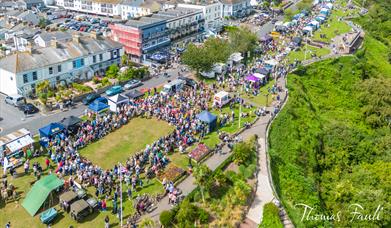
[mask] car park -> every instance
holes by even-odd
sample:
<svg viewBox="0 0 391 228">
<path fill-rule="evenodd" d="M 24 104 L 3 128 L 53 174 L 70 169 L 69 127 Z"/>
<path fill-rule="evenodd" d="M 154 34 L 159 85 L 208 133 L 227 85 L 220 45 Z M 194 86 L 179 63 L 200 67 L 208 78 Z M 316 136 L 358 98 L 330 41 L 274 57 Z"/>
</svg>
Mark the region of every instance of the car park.
<svg viewBox="0 0 391 228">
<path fill-rule="evenodd" d="M 92 93 L 88 95 L 87 94 L 86 98 L 83 99 L 82 102 L 84 105 L 88 105 L 98 98 L 100 97 L 100 95 L 96 93 Z"/>
<path fill-rule="evenodd" d="M 30 103 L 26 103 L 28 104 L 22 104 L 17 108 L 26 114 L 33 114 L 39 112 L 39 109 L 32 104 Z"/>
<path fill-rule="evenodd" d="M 133 79 L 131 80 L 124 85 L 124 89 L 127 90 L 135 88 L 141 86 L 142 84 L 140 80 Z"/>
<path fill-rule="evenodd" d="M 112 96 L 113 96 L 117 94 L 122 92 L 122 87 L 118 85 L 116 86 L 114 86 L 109 89 L 105 92 L 107 94 L 105 95 Z"/>
</svg>

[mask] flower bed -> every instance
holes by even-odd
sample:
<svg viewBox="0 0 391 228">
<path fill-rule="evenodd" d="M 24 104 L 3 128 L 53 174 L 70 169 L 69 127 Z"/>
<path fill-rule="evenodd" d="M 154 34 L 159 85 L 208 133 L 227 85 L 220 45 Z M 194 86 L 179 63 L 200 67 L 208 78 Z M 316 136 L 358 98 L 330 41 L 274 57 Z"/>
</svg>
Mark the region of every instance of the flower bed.
<svg viewBox="0 0 391 228">
<path fill-rule="evenodd" d="M 162 182 L 164 179 L 169 180 L 175 183 L 178 179 L 179 179 L 185 174 L 185 170 L 183 170 L 183 169 L 171 164 L 162 172 L 157 176 L 158 180 Z"/>
<path fill-rule="evenodd" d="M 199 162 L 206 156 L 210 153 L 210 149 L 204 144 L 200 143 L 201 144 L 198 144 L 196 148 L 191 151 L 190 154 L 191 158 L 197 162 L 197 163 Z"/>
</svg>

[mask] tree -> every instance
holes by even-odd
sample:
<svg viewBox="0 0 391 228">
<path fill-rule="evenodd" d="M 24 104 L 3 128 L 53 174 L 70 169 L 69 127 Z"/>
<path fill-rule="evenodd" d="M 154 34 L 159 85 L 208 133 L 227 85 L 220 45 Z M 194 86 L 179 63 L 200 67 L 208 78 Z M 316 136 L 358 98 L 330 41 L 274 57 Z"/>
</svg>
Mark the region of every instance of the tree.
<svg viewBox="0 0 391 228">
<path fill-rule="evenodd" d="M 156 227 L 155 224 L 155 223 L 152 219 L 148 217 L 145 217 L 140 221 L 139 226 L 142 228 L 151 228 Z"/>
<path fill-rule="evenodd" d="M 118 68 L 117 64 L 111 64 L 113 65 L 109 66 L 108 70 L 106 72 L 106 76 L 110 78 L 116 78 L 118 74 L 119 70 L 119 66 Z"/>
<path fill-rule="evenodd" d="M 38 26 L 39 24 L 39 27 L 43 29 L 44 28 L 49 24 L 47 19 L 45 18 L 40 18 L 39 21 Z"/>
<path fill-rule="evenodd" d="M 297 5 L 297 8 L 301 11 L 303 10 L 310 11 L 310 10 L 312 7 L 312 0 L 304 0 L 300 1 Z"/>
<path fill-rule="evenodd" d="M 163 211 L 160 215 L 159 219 L 162 226 L 167 228 L 172 226 L 175 216 L 175 213 L 171 210 L 165 210 L 167 211 Z"/>
<path fill-rule="evenodd" d="M 253 145 L 249 142 L 242 142 L 237 144 L 236 144 L 233 149 L 233 159 L 236 164 L 243 164 L 251 158 L 252 154 L 254 151 L 255 150 L 254 145 Z"/>
<path fill-rule="evenodd" d="M 228 41 L 218 38 L 210 38 L 205 41 L 204 46 L 206 50 L 210 55 L 212 59 L 213 63 L 218 63 L 220 62 L 225 63 L 229 57 L 231 53 L 231 49 L 229 45 Z"/>
<path fill-rule="evenodd" d="M 201 72 L 207 72 L 211 70 L 213 66 L 214 63 L 210 53 L 209 54 L 205 47 L 198 47 L 194 44 L 190 44 L 182 55 L 182 60 L 184 64 L 188 65 L 191 69 L 196 71 L 197 75 Z"/>
<path fill-rule="evenodd" d="M 129 59 L 127 54 L 124 54 L 121 58 L 121 65 L 126 66 L 128 63 Z"/>
<path fill-rule="evenodd" d="M 204 190 L 209 188 L 210 184 L 210 179 L 212 172 L 205 164 L 201 164 L 201 165 L 196 166 L 194 170 L 193 175 L 194 176 L 196 180 L 196 184 L 199 185 L 201 192 L 203 202 L 205 203 L 204 192 Z"/>
<path fill-rule="evenodd" d="M 187 227 L 192 224 L 193 224 L 197 217 L 198 208 L 194 205 L 190 203 L 189 199 L 186 198 L 181 204 L 179 209 L 176 215 L 176 220 L 178 221 L 179 227 Z"/>
<path fill-rule="evenodd" d="M 50 84 L 48 80 L 43 80 L 45 81 L 42 81 L 38 83 L 37 82 L 36 89 L 36 90 L 38 94 L 41 93 L 47 93 L 50 87 Z"/>
<path fill-rule="evenodd" d="M 263 213 L 263 217 L 262 222 L 259 226 L 259 228 L 267 228 L 272 227 L 279 228 L 283 228 L 283 225 L 280 219 L 279 214 L 279 210 L 277 206 L 273 203 L 271 202 L 264 205 Z"/>
<path fill-rule="evenodd" d="M 251 31 L 249 27 L 242 26 L 235 30 L 229 31 L 229 40 L 231 48 L 235 51 L 240 53 L 245 54 L 248 52 L 252 52 L 257 46 L 257 44 L 258 38 L 256 34 Z"/>
<path fill-rule="evenodd" d="M 288 9 L 284 11 L 284 14 L 285 20 L 291 21 L 292 20 L 294 15 L 295 15 L 295 13 L 292 9 L 288 8 Z"/>
</svg>

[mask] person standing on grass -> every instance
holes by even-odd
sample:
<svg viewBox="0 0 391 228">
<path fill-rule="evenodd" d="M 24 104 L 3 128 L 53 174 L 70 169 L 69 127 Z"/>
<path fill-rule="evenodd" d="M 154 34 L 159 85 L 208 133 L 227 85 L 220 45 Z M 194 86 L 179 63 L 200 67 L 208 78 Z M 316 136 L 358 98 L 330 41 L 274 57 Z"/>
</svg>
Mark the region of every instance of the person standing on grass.
<svg viewBox="0 0 391 228">
<path fill-rule="evenodd" d="M 109 228 L 110 226 L 109 222 L 109 218 L 107 215 L 104 220 L 105 224 L 105 228 Z"/>
<path fill-rule="evenodd" d="M 50 166 L 50 161 L 47 157 L 45 161 L 46 167 L 47 171 L 48 170 Z"/>
</svg>

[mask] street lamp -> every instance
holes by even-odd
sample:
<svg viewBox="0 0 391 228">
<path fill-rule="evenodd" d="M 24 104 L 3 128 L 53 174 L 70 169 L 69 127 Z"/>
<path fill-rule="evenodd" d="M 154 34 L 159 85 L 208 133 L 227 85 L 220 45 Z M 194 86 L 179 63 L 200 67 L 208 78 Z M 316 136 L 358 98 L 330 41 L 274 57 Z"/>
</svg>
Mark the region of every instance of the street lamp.
<svg viewBox="0 0 391 228">
<path fill-rule="evenodd" d="M 122 189 L 122 168 L 121 170 L 122 165 L 121 163 L 117 163 L 119 164 L 120 180 L 120 195 L 121 193 L 120 198 L 120 223 L 122 228 L 123 226 L 123 212 L 122 214 L 123 210 L 122 212 L 123 208 L 123 204 L 122 206 L 123 201 L 122 194 L 123 196 Z"/>
</svg>

